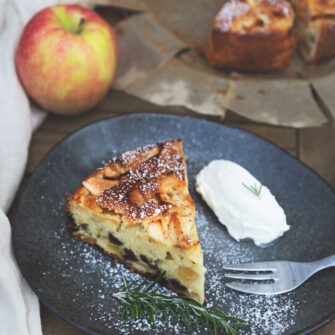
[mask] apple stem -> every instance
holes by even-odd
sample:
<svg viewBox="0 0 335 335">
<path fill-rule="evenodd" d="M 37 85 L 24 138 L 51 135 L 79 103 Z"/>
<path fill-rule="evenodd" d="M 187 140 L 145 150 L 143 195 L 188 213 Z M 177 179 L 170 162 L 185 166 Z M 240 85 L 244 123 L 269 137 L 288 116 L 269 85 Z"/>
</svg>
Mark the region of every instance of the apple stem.
<svg viewBox="0 0 335 335">
<path fill-rule="evenodd" d="M 78 33 L 78 34 L 82 32 L 82 27 L 85 23 L 86 22 L 85 18 L 81 17 L 83 18 L 80 18 L 79 25 L 78 25 L 76 33 Z"/>
</svg>

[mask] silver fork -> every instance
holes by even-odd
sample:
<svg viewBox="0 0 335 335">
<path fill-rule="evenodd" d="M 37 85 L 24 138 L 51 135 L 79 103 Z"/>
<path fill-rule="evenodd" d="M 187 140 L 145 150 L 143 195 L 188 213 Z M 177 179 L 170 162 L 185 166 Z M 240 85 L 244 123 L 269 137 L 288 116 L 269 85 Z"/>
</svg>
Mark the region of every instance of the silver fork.
<svg viewBox="0 0 335 335">
<path fill-rule="evenodd" d="M 226 286 L 232 289 L 247 293 L 265 295 L 281 294 L 293 290 L 299 286 L 314 274 L 319 271 L 326 268 L 335 266 L 335 254 L 322 259 L 311 262 L 274 261 L 253 263 L 238 264 L 234 265 L 226 264 L 222 265 L 224 270 L 237 271 L 241 273 L 225 273 L 226 278 L 255 281 L 272 281 L 265 283 L 235 283 L 237 282 L 226 283 Z M 266 273 L 258 273 L 260 272 L 268 272 Z"/>
</svg>

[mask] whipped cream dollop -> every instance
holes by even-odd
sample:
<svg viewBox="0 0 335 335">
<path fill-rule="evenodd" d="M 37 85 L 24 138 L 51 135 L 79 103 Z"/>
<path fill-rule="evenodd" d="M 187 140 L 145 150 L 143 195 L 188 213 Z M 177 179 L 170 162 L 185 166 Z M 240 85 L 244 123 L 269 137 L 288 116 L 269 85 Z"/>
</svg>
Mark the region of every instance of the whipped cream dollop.
<svg viewBox="0 0 335 335">
<path fill-rule="evenodd" d="M 225 160 L 214 160 L 201 170 L 196 179 L 196 188 L 205 201 L 214 212 L 221 223 L 225 225 L 229 233 L 234 239 L 238 241 L 245 238 L 252 238 L 257 246 L 269 243 L 281 236 L 290 228 L 286 221 L 286 216 L 283 210 L 269 190 L 264 184 L 261 188 L 259 196 L 247 188 L 255 187 L 259 190 L 261 183 L 245 169 L 239 165 L 231 161 Z"/>
</svg>

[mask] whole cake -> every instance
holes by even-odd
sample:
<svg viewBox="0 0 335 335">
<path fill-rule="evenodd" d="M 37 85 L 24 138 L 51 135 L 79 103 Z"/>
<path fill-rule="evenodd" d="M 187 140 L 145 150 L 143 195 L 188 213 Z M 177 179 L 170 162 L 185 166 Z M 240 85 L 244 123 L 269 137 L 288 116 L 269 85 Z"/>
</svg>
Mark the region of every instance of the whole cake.
<svg viewBox="0 0 335 335">
<path fill-rule="evenodd" d="M 195 223 L 195 207 L 188 190 L 188 183 L 186 171 L 186 163 L 181 140 L 171 140 L 154 145 L 150 145 L 127 152 L 121 155 L 114 161 L 110 161 L 103 167 L 98 169 L 87 178 L 82 181 L 82 185 L 71 195 L 67 195 L 67 213 L 73 218 L 74 226 L 72 234 L 76 238 L 97 247 L 107 254 L 128 265 L 131 269 L 152 277 L 158 276 L 162 272 L 166 272 L 162 283 L 178 293 L 191 297 L 202 303 L 204 302 L 204 275 L 206 270 L 203 264 L 203 256 Z"/>
<path fill-rule="evenodd" d="M 297 34 L 294 25 L 294 13 L 290 4 L 284 0 L 231 0 L 225 3 L 215 18 L 210 36 L 206 44 L 205 53 L 207 59 L 213 66 L 233 70 L 264 72 L 280 71 L 288 68 L 295 53 L 297 40 Z"/>
<path fill-rule="evenodd" d="M 296 10 L 298 31 L 299 33 L 299 51 L 304 60 L 310 63 L 314 63 L 322 59 L 328 58 L 335 55 L 335 0 L 295 0 L 294 3 Z"/>
</svg>

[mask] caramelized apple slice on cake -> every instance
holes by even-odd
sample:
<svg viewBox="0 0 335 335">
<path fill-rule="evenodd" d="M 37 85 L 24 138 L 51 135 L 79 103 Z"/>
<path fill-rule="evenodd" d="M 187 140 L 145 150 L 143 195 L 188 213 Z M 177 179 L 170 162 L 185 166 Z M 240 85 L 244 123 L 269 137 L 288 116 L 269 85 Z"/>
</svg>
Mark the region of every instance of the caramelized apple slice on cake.
<svg viewBox="0 0 335 335">
<path fill-rule="evenodd" d="M 165 271 L 164 284 L 180 294 L 192 297 L 203 304 L 204 299 L 204 275 L 206 271 L 203 264 L 203 256 L 195 224 L 195 207 L 188 190 L 188 184 L 186 170 L 186 163 L 181 140 L 170 140 L 159 144 L 146 146 L 125 153 L 118 157 L 115 161 L 111 161 L 82 181 L 82 185 L 71 195 L 67 196 L 67 212 L 73 218 L 75 227 L 72 233 L 74 237 L 97 247 L 127 265 L 132 269 L 149 276 L 155 276 Z"/>
</svg>

